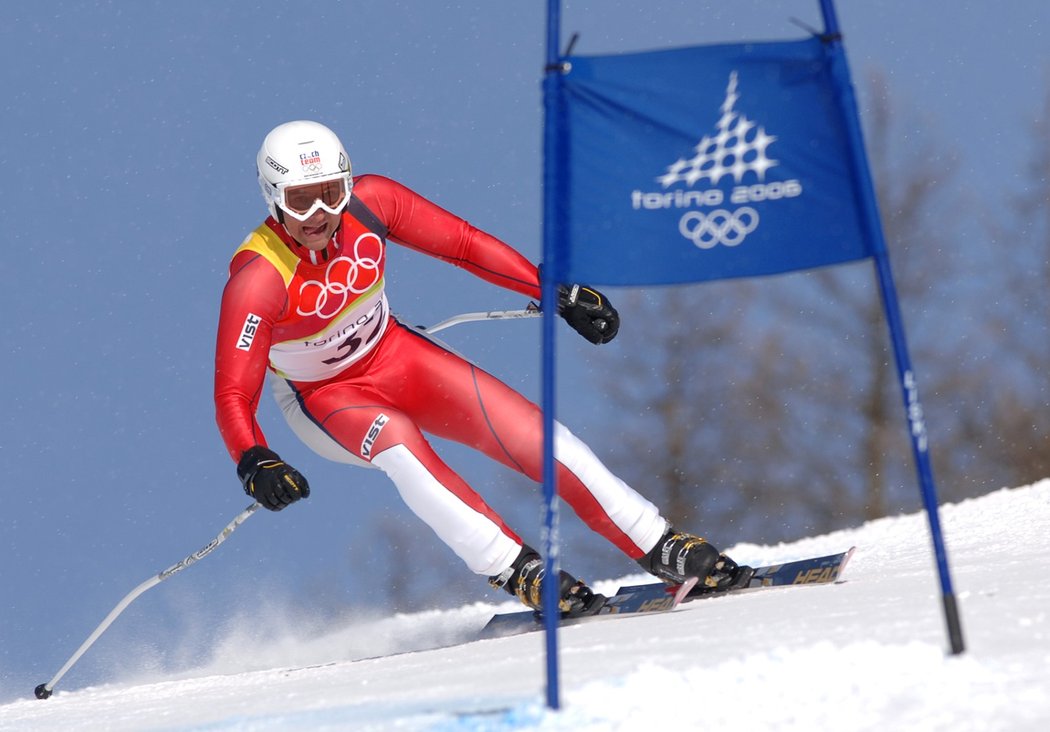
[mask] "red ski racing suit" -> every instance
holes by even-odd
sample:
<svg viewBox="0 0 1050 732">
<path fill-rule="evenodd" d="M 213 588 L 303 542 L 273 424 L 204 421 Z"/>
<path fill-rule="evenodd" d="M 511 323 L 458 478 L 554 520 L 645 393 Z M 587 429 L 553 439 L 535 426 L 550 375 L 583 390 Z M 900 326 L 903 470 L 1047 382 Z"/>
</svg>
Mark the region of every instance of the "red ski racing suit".
<svg viewBox="0 0 1050 732">
<path fill-rule="evenodd" d="M 394 242 L 459 266 L 490 282 L 535 299 L 540 295 L 537 269 L 515 250 L 390 179 L 368 174 L 355 179 L 351 202 L 334 237 L 321 252 L 298 245 L 272 216 L 249 235 L 234 254 L 222 300 L 216 348 L 215 397 L 218 425 L 228 451 L 236 462 L 249 447 L 267 444 L 255 414 L 268 370 L 274 394 L 291 429 L 315 452 L 334 461 L 380 468 L 392 479 L 404 501 L 476 574 L 495 575 L 510 566 L 522 547 L 521 540 L 468 484 L 439 458 L 423 434 L 427 433 L 468 445 L 539 482 L 541 478 L 542 446 L 540 408 L 500 381 L 391 315 L 384 291 L 387 242 Z M 636 560 L 654 546 L 668 525 L 654 505 L 608 471 L 585 445 L 559 424 L 554 441 L 560 494 L 585 523 Z"/>
</svg>

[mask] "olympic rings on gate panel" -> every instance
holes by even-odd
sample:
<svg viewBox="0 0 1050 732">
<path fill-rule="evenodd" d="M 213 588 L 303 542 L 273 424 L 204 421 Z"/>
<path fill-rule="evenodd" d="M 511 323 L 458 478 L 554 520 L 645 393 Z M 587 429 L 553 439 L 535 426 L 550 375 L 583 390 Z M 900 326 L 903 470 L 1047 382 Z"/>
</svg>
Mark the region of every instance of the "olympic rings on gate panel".
<svg viewBox="0 0 1050 732">
<path fill-rule="evenodd" d="M 756 210 L 750 207 L 741 207 L 731 212 L 724 209 L 717 209 L 707 213 L 692 211 L 682 216 L 679 223 L 679 231 L 685 238 L 690 239 L 699 249 L 710 249 L 720 244 L 730 247 L 739 245 L 759 224 L 759 216 Z"/>
</svg>

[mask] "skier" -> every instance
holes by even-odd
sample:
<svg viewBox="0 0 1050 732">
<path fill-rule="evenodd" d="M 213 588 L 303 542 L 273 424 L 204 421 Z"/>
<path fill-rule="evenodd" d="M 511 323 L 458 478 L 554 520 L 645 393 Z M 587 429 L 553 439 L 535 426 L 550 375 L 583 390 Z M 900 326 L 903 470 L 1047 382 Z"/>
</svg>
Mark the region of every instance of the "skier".
<svg viewBox="0 0 1050 732">
<path fill-rule="evenodd" d="M 544 562 L 467 483 L 439 458 L 423 433 L 463 443 L 538 481 L 543 467 L 540 408 L 503 383 L 391 314 L 384 290 L 388 240 L 461 267 L 487 281 L 532 298 L 540 297 L 539 270 L 514 249 L 389 178 L 371 174 L 352 177 L 350 159 L 336 134 L 312 120 L 280 124 L 265 137 L 257 157 L 258 178 L 270 215 L 235 251 L 222 298 L 217 337 L 214 392 L 218 426 L 246 493 L 274 512 L 310 495 L 307 479 L 270 449 L 255 416 L 267 371 L 273 393 L 292 431 L 317 454 L 337 462 L 379 468 L 390 477 L 405 502 L 470 568 L 539 611 Z M 554 440 L 559 493 L 585 523 L 654 575 L 671 584 L 695 577 L 712 587 L 732 583 L 736 564 L 703 539 L 674 529 L 653 504 L 611 473 L 579 439 L 558 423 Z M 582 336 L 596 345 L 609 342 L 617 333 L 620 318 L 607 299 L 593 287 L 559 286 L 557 312 Z M 564 571 L 559 578 L 559 610 L 567 617 L 597 613 L 605 599 Z"/>
</svg>

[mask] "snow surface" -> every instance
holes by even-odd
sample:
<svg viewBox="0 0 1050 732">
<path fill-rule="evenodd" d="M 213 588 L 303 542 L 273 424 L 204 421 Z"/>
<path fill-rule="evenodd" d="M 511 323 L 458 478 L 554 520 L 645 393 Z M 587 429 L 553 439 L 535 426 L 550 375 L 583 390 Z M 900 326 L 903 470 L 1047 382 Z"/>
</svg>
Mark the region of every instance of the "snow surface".
<svg viewBox="0 0 1050 732">
<path fill-rule="evenodd" d="M 25 680 L 26 699 L 0 706 L 0 730 L 644 730 L 1033 730 L 1050 728 L 1050 479 L 1027 487 L 1003 490 L 940 509 L 968 651 L 960 656 L 949 656 L 925 515 L 919 514 L 877 520 L 858 528 L 778 546 L 739 545 L 731 550 L 737 560 L 761 564 L 859 547 L 840 584 L 771 590 L 688 603 L 674 613 L 593 622 L 561 629 L 561 711 L 545 708 L 544 634 L 472 642 L 492 612 L 519 609 L 514 603 L 488 604 L 359 622 L 308 637 L 261 638 L 246 634 L 228 637 L 201 666 L 174 676 L 130 678 L 100 687 L 66 689 L 61 682 L 51 700 L 32 699 L 32 689 L 50 676 Z M 595 585 L 604 591 L 645 578 L 635 575 Z"/>
</svg>

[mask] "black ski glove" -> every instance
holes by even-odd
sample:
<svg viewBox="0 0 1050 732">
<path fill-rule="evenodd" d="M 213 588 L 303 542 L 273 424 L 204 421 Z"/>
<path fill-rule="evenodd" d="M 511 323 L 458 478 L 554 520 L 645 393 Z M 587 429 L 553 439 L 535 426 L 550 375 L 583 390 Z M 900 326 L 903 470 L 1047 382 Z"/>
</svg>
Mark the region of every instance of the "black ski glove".
<svg viewBox="0 0 1050 732">
<path fill-rule="evenodd" d="M 309 496 L 310 490 L 306 479 L 296 470 L 282 461 L 276 453 L 261 445 L 257 445 L 244 452 L 237 466 L 237 473 L 247 494 L 252 497 L 265 508 L 274 511 L 279 511 L 294 502 Z"/>
<path fill-rule="evenodd" d="M 604 344 L 609 342 L 616 336 L 619 326 L 619 316 L 606 297 L 593 288 L 580 285 L 558 285 L 558 312 L 569 324 L 574 329 L 593 344 Z"/>
</svg>

